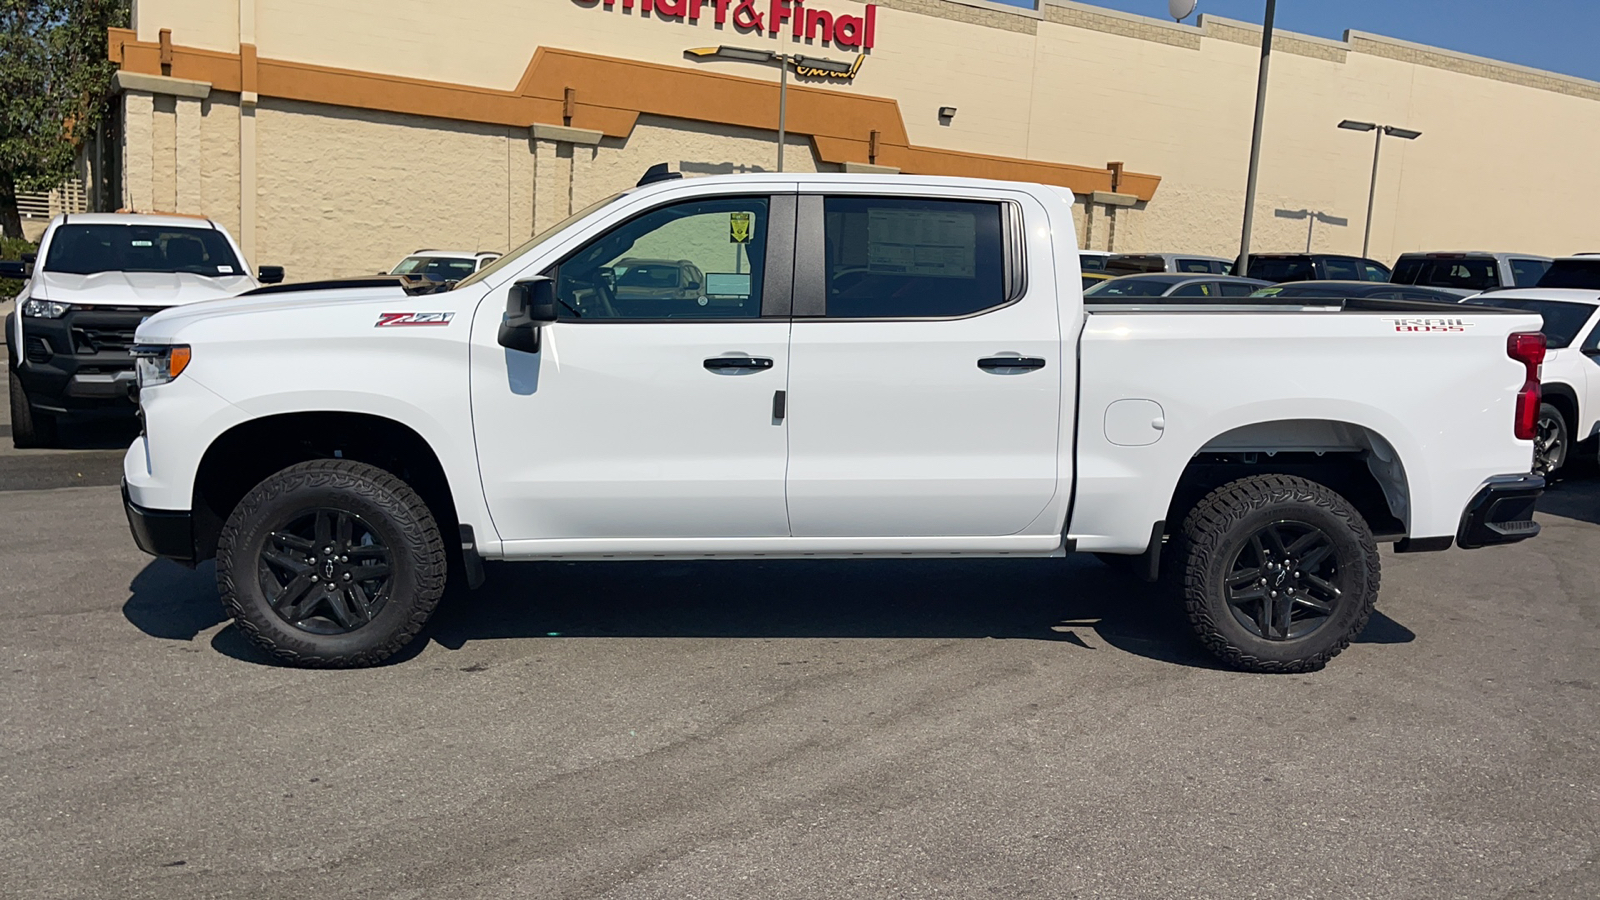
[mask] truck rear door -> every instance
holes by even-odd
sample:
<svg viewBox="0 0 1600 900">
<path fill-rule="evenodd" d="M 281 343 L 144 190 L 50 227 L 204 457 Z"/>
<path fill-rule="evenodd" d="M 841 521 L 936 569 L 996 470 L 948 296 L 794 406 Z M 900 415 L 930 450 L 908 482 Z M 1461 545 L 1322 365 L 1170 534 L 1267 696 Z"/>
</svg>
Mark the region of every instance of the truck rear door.
<svg viewBox="0 0 1600 900">
<path fill-rule="evenodd" d="M 929 194 L 913 186 L 843 185 L 800 195 L 789 381 L 787 506 L 794 537 L 998 536 L 1021 533 L 1042 513 L 1057 491 L 1062 396 L 1073 396 L 1075 372 L 1064 359 L 1046 211 L 1032 197 L 1003 190 Z"/>
</svg>

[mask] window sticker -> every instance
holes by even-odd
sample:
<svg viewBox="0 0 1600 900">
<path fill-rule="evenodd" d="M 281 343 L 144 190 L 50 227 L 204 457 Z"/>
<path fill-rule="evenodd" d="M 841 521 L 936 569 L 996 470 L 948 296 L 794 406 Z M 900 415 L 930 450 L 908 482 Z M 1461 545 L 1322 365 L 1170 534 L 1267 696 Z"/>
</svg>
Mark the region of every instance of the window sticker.
<svg viewBox="0 0 1600 900">
<path fill-rule="evenodd" d="M 154 245 L 153 241 L 147 240 L 131 240 L 131 246 L 136 247 L 153 247 Z"/>
<path fill-rule="evenodd" d="M 730 214 L 730 243 L 739 244 L 746 244 L 750 242 L 752 235 L 752 214 L 747 212 L 734 212 Z"/>
<path fill-rule="evenodd" d="M 958 279 L 975 278 L 976 218 L 972 213 L 892 209 L 869 209 L 868 214 L 868 270 L 875 273 Z"/>
<path fill-rule="evenodd" d="M 231 265 L 218 265 L 217 267 L 219 274 L 233 274 L 234 270 Z"/>
</svg>

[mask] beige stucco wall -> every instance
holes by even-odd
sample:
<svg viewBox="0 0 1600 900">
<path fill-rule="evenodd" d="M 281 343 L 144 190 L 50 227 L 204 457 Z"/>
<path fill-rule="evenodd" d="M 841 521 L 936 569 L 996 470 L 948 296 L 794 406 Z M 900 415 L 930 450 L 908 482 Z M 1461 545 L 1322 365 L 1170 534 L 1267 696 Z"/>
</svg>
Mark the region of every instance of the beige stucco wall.
<svg viewBox="0 0 1600 900">
<path fill-rule="evenodd" d="M 1052 1 L 1038 15 L 939 0 L 883 0 L 875 47 L 853 84 L 826 84 L 827 89 L 896 98 L 913 145 L 1098 166 L 1113 160 L 1164 178 L 1152 202 L 1116 211 L 1115 250 L 1237 253 L 1260 29 L 1211 17 L 1195 28 Z M 178 202 L 182 181 L 199 177 L 204 210 L 233 227 L 240 222 L 241 189 L 254 177 L 259 258 L 288 265 L 295 277 L 376 271 L 423 244 L 502 250 L 586 203 L 633 183 L 646 166 L 664 161 L 691 174 L 772 169 L 772 133 L 644 116 L 631 136 L 590 145 L 530 140 L 527 131 L 262 99 L 255 126 L 255 167 L 243 164 L 238 96 L 217 94 L 202 104 L 198 132 L 161 96 L 150 109 L 130 99 L 128 132 L 129 174 L 129 204 Z M 1274 61 L 1254 242 L 1256 251 L 1304 249 L 1308 235 L 1317 250 L 1360 251 L 1374 137 L 1335 128 L 1346 117 L 1422 129 L 1420 142 L 1385 141 L 1375 209 L 1372 255 L 1387 261 L 1408 250 L 1480 247 L 1556 255 L 1595 248 L 1600 236 L 1590 212 L 1600 198 L 1600 168 L 1591 161 L 1600 140 L 1600 86 L 1360 34 L 1343 43 L 1283 34 Z M 753 64 L 689 62 L 683 49 L 717 42 L 806 51 L 807 44 L 711 27 L 709 3 L 701 24 L 667 21 L 579 0 L 385 0 L 137 0 L 138 37 L 152 42 L 167 27 L 177 44 L 234 52 L 242 36 L 254 36 L 261 57 L 503 89 L 515 87 L 538 45 L 774 79 L 777 70 Z M 793 172 L 817 169 L 806 135 L 790 135 L 787 163 Z M 1104 249 L 1112 213 L 1100 208 L 1079 230 Z M 816 0 L 831 11 L 860 12 L 865 6 L 849 0 Z M 200 135 L 200 153 L 183 149 L 183 134 Z M 939 106 L 958 107 L 954 121 L 939 123 Z M 809 50 L 838 58 L 850 51 L 816 45 Z M 1305 210 L 1342 224 L 1307 221 Z"/>
</svg>

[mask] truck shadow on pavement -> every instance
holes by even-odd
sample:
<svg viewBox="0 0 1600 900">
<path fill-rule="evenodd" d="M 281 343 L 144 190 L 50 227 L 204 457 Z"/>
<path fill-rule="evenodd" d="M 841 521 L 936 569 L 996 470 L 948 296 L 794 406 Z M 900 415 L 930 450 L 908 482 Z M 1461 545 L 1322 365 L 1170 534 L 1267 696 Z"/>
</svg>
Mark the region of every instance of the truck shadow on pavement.
<svg viewBox="0 0 1600 900">
<path fill-rule="evenodd" d="M 389 662 L 396 665 L 414 657 L 431 642 L 456 651 L 475 641 L 587 638 L 736 638 L 1000 639 L 1056 642 L 1082 653 L 1108 648 L 1178 665 L 1220 668 L 1194 639 L 1178 605 L 1165 591 L 1120 575 L 1088 556 L 1059 560 L 878 560 L 633 562 L 489 564 L 486 586 L 472 593 L 454 584 L 424 636 Z M 154 562 L 136 577 L 123 611 L 130 622 L 152 637 L 190 641 L 223 621 L 211 563 L 193 572 L 168 562 Z M 1395 645 L 1416 639 L 1410 630 L 1378 611 L 1357 642 Z M 219 653 L 256 664 L 269 662 L 230 625 L 213 635 L 211 644 Z"/>
<path fill-rule="evenodd" d="M 1600 524 L 1600 477 L 1600 465 L 1590 458 L 1574 461 L 1559 471 L 1537 504 L 1538 512 L 1593 524 Z"/>
</svg>

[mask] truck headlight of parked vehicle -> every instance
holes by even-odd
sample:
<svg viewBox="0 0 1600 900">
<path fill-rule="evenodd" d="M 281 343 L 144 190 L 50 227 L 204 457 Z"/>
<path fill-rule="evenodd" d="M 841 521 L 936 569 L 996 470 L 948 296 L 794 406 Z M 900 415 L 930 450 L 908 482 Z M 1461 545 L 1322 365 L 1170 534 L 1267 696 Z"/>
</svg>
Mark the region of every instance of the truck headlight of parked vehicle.
<svg viewBox="0 0 1600 900">
<path fill-rule="evenodd" d="M 191 347 L 184 345 L 137 345 L 131 350 L 137 365 L 137 382 L 140 390 L 168 383 L 177 378 L 189 364 L 192 354 Z"/>
<path fill-rule="evenodd" d="M 69 304 L 37 299 L 28 299 L 23 303 L 22 314 L 26 317 L 32 318 L 59 319 L 73 310 Z"/>
</svg>

